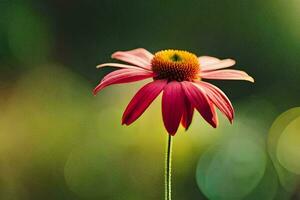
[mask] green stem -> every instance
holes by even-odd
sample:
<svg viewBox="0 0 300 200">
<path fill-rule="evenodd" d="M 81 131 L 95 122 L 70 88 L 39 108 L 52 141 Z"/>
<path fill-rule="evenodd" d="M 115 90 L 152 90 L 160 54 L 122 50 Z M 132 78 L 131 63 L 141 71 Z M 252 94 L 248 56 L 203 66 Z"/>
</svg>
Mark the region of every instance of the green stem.
<svg viewBox="0 0 300 200">
<path fill-rule="evenodd" d="M 171 200 L 171 171 L 172 153 L 172 136 L 170 135 L 168 135 L 168 138 L 166 150 L 165 170 L 165 200 Z"/>
</svg>

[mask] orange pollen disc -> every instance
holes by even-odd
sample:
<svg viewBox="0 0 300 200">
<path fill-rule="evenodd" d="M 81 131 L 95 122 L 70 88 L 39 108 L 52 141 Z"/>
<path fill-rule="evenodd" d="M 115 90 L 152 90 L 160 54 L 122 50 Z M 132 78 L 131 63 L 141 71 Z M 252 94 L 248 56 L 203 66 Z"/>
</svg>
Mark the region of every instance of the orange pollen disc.
<svg viewBox="0 0 300 200">
<path fill-rule="evenodd" d="M 167 79 L 170 81 L 174 80 L 179 81 L 190 81 L 198 79 L 200 79 L 199 76 L 200 66 L 199 61 L 196 55 L 192 53 L 186 51 L 180 50 L 161 50 L 163 51 L 158 51 L 154 56 L 151 62 L 153 72 L 157 75 L 154 79 Z"/>
</svg>

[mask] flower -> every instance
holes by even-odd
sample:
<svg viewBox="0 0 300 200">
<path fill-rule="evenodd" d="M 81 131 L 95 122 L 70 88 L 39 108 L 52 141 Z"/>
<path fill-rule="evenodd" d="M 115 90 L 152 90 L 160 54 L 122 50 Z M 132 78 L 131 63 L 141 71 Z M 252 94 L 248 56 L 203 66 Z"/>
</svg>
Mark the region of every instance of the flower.
<svg viewBox="0 0 300 200">
<path fill-rule="evenodd" d="M 101 68 L 107 66 L 121 68 L 106 75 L 96 87 L 93 92 L 95 95 L 104 88 L 110 85 L 133 82 L 143 80 L 148 78 L 152 78 L 151 82 L 143 86 L 134 96 L 126 108 L 122 118 L 122 124 L 129 125 L 139 118 L 157 96 L 162 92 L 162 113 L 164 125 L 170 135 L 175 135 L 180 123 L 187 131 L 192 121 L 194 110 L 195 108 L 201 115 L 212 127 L 216 128 L 218 124 L 218 120 L 215 107 L 217 107 L 228 119 L 232 123 L 234 116 L 234 110 L 230 101 L 224 93 L 217 87 L 209 83 L 202 80 L 203 79 L 238 80 L 244 80 L 254 82 L 253 78 L 243 71 L 238 70 L 224 69 L 234 65 L 235 61 L 231 59 L 220 59 L 208 56 L 202 56 L 198 57 L 194 54 L 187 51 L 179 50 L 165 50 L 159 51 L 153 55 L 149 51 L 139 48 L 128 51 L 118 51 L 112 54 L 112 58 L 125 62 L 130 64 L 110 63 L 105 63 L 96 67 Z"/>
</svg>

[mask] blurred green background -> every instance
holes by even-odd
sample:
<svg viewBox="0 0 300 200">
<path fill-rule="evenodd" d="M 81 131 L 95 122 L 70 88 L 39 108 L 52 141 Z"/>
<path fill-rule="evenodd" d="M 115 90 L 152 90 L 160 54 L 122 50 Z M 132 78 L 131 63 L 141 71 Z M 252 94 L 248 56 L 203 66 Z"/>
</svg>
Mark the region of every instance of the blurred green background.
<svg viewBox="0 0 300 200">
<path fill-rule="evenodd" d="M 197 114 L 188 132 L 180 129 L 174 139 L 173 182 L 173 200 L 200 199 L 220 200 L 224 199 L 269 200 L 273 199 L 300 199 L 300 112 L 298 107 L 280 116 L 269 131 L 274 120 L 284 111 L 299 106 L 300 60 L 300 1 L 294 0 L 279 1 L 273 0 L 209 0 L 154 0 L 150 1 L 92 0 L 79 1 L 63 0 L 0 0 L 0 200 L 91 200 L 98 199 L 120 200 L 163 199 L 164 190 L 163 173 L 165 141 L 167 136 L 162 123 L 159 99 L 155 101 L 139 120 L 130 127 L 121 126 L 121 115 L 129 100 L 143 83 L 112 86 L 95 97 L 90 92 L 102 77 L 113 69 L 95 70 L 96 65 L 111 60 L 110 55 L 115 51 L 143 47 L 152 52 L 169 48 L 189 50 L 199 55 L 208 55 L 224 58 L 230 57 L 238 60 L 235 68 L 245 70 L 256 79 L 255 84 L 233 81 L 211 81 L 224 90 L 232 101 L 236 111 L 235 125 L 230 125 L 220 113 L 220 129 L 210 128 Z"/>
</svg>

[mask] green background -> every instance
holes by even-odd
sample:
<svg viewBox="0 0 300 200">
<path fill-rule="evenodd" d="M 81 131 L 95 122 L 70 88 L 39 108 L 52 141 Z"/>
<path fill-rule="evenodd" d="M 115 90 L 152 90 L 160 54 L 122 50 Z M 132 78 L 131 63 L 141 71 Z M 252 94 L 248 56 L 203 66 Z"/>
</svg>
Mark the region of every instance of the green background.
<svg viewBox="0 0 300 200">
<path fill-rule="evenodd" d="M 122 112 L 134 94 L 145 82 L 112 86 L 93 97 L 92 90 L 102 77 L 113 69 L 95 69 L 96 64 L 113 61 L 109 56 L 115 51 L 142 47 L 154 52 L 164 49 L 184 49 L 199 55 L 207 55 L 223 58 L 234 58 L 237 62 L 236 69 L 244 70 L 256 79 L 254 84 L 236 81 L 211 81 L 223 90 L 232 101 L 236 111 L 235 123 L 231 126 L 220 112 L 220 128 L 212 129 L 196 114 L 189 131 L 179 130 L 174 140 L 173 177 L 173 199 L 300 199 L 297 184 L 300 166 L 297 161 L 299 142 L 297 134 L 285 140 L 278 155 L 292 155 L 280 163 L 293 163 L 292 171 L 289 164 L 277 168 L 268 153 L 270 136 L 269 130 L 273 122 L 280 113 L 299 105 L 300 61 L 300 2 L 296 0 L 279 1 L 275 0 L 222 0 L 186 0 L 154 0 L 150 1 L 92 0 L 79 1 L 63 0 L 0 0 L 0 199 L 9 200 L 56 199 L 81 200 L 108 199 L 114 200 L 163 199 L 164 191 L 163 175 L 165 142 L 167 135 L 161 119 L 160 98 L 155 101 L 139 120 L 129 127 L 121 126 Z M 280 178 L 282 172 L 286 178 L 284 183 Z M 297 127 L 291 129 L 297 132 Z"/>
</svg>

